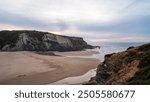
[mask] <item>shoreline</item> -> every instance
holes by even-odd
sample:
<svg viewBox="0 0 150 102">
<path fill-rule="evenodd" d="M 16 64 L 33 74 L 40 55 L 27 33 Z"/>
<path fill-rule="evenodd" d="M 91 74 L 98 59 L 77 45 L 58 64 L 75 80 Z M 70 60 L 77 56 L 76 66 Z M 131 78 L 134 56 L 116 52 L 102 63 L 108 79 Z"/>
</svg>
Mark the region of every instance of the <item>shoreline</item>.
<svg viewBox="0 0 150 102">
<path fill-rule="evenodd" d="M 96 72 L 97 68 L 93 68 L 95 69 L 90 69 L 89 71 L 82 75 L 77 76 L 73 76 L 65 78 L 61 80 L 55 81 L 57 82 L 49 83 L 49 85 L 81 85 L 82 85 L 82 84 L 87 82 L 92 78 L 90 77 L 94 77 L 96 74 Z"/>
<path fill-rule="evenodd" d="M 52 83 L 63 79 L 69 77 L 79 76 L 84 74 L 88 72 L 90 70 L 96 68 L 99 63 L 100 63 L 97 59 L 91 58 L 66 57 L 67 52 L 66 51 L 65 54 L 65 56 L 49 56 L 41 55 L 30 52 L 23 51 L 21 52 L 0 52 L 0 66 L 4 66 L 0 68 L 0 84 L 9 85 L 39 85 Z M 97 53 L 94 51 L 95 52 L 90 51 L 86 52 L 86 51 L 83 51 L 80 53 L 80 51 L 76 51 L 74 52 L 70 52 L 73 56 L 74 54 L 72 53 L 77 53 L 75 54 L 76 56 L 78 52 L 80 55 L 91 55 Z M 62 55 L 64 54 L 64 52 L 62 52 L 63 54 L 60 55 Z M 86 53 L 84 54 L 83 54 L 84 52 Z"/>
</svg>

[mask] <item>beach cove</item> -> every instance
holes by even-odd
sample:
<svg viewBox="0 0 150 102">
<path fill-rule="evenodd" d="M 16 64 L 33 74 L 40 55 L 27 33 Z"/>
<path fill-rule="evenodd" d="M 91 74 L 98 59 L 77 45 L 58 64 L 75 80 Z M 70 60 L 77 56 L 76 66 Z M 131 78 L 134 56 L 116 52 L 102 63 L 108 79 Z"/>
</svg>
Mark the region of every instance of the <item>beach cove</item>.
<svg viewBox="0 0 150 102">
<path fill-rule="evenodd" d="M 72 55 L 80 56 L 98 54 L 98 52 L 94 51 L 81 51 L 67 52 L 69 53 L 65 52 L 56 52 L 57 55 L 60 55 L 58 56 L 49 56 L 37 54 L 33 52 L 23 51 L 20 51 L 16 52 L 0 52 L 0 84 L 4 84 L 17 85 L 15 84 L 22 85 L 20 84 L 27 85 L 33 85 L 37 84 L 40 85 L 52 83 L 65 78 L 70 77 L 79 76 L 84 74 L 90 70 L 93 69 L 95 69 L 100 62 L 97 59 L 93 58 L 87 58 L 71 57 L 67 57 L 67 55 Z"/>
</svg>

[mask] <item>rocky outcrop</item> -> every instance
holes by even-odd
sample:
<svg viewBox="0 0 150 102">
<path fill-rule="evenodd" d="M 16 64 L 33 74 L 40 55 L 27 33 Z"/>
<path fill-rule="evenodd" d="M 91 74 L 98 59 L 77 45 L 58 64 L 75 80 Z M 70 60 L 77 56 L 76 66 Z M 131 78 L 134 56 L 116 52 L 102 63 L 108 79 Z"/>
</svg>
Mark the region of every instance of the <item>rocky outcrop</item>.
<svg viewBox="0 0 150 102">
<path fill-rule="evenodd" d="M 37 51 L 67 51 L 78 50 L 82 50 L 88 48 L 95 48 L 92 46 L 87 44 L 83 39 L 84 38 L 76 37 L 72 37 L 57 35 L 50 33 L 46 32 L 32 31 L 0 31 L 0 50 L 3 51 Z"/>
<path fill-rule="evenodd" d="M 105 55 L 105 59 L 103 63 L 102 63 L 98 66 L 96 76 L 90 80 L 88 84 L 99 84 L 103 85 L 124 84 L 150 84 L 150 43 L 137 47 L 131 47 L 126 50 L 127 51 L 122 52 Z"/>
</svg>

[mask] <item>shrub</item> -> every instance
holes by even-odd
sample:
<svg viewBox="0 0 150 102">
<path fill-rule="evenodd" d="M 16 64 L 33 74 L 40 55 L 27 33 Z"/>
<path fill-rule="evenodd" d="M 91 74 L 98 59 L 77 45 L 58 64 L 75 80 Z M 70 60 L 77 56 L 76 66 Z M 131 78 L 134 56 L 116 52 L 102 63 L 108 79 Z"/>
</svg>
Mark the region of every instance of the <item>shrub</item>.
<svg viewBox="0 0 150 102">
<path fill-rule="evenodd" d="M 146 51 L 150 50 L 150 43 L 146 44 L 145 44 L 139 47 L 139 50 L 142 51 Z"/>
<path fill-rule="evenodd" d="M 142 56 L 141 57 L 140 64 L 139 62 L 139 67 L 142 68 L 146 66 L 150 65 L 150 52 L 149 51 L 147 52 Z"/>
</svg>

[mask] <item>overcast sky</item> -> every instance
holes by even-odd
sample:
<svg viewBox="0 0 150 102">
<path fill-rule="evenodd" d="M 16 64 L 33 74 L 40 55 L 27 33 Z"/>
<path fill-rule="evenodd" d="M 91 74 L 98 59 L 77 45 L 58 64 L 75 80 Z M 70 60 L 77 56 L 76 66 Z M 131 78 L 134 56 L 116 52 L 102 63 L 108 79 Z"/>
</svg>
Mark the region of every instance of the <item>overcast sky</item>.
<svg viewBox="0 0 150 102">
<path fill-rule="evenodd" d="M 0 30 L 20 30 L 24 29 L 29 30 L 37 30 L 53 32 L 59 34 L 71 36 L 77 36 L 82 37 L 91 44 L 96 44 L 102 42 L 131 42 L 129 41 L 136 42 L 149 42 L 150 40 L 150 0 L 0 0 Z"/>
</svg>

